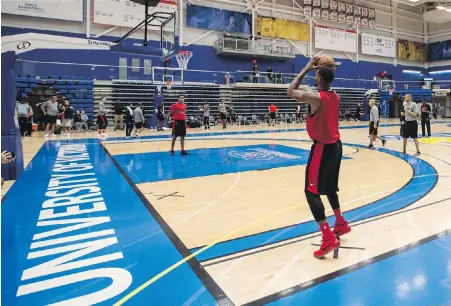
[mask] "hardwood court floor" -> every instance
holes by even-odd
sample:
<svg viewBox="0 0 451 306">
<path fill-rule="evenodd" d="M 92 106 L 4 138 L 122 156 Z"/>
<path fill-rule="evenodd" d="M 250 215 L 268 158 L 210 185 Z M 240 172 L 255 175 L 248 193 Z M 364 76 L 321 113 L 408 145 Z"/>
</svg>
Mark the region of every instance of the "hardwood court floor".
<svg viewBox="0 0 451 306">
<path fill-rule="evenodd" d="M 37 160 L 45 154 L 62 156 L 61 150 L 85 150 L 92 163 L 92 174 L 98 182 L 117 241 L 115 248 L 123 256 L 114 262 L 100 261 L 86 268 L 80 260 L 62 274 L 101 268 L 124 268 L 131 274 L 130 282 L 123 281 L 123 290 L 99 300 L 104 305 L 212 305 L 276 304 L 285 305 L 312 305 L 324 300 L 327 305 L 446 305 L 451 303 L 450 284 L 451 214 L 451 128 L 445 123 L 433 124 L 433 138 L 421 140 L 421 157 L 401 156 L 402 141 L 398 139 L 399 129 L 395 121 L 388 121 L 380 132 L 388 141 L 386 148 L 366 149 L 368 131 L 366 124 L 344 123 L 341 127 L 344 155 L 340 175 L 340 198 L 342 209 L 353 228 L 351 233 L 343 238 L 340 250 L 322 260 L 313 259 L 312 253 L 322 241 L 304 197 L 304 172 L 311 143 L 301 125 L 270 128 L 263 126 L 241 127 L 214 131 L 190 130 L 186 143 L 190 156 L 169 156 L 167 133 L 146 132 L 140 141 L 126 139 L 118 132 L 110 132 L 110 137 L 100 143 L 86 135 L 73 135 L 70 140 L 60 139 L 46 143 L 39 151 L 27 170 L 7 194 L 2 207 L 3 218 L 13 215 L 12 203 L 28 198 L 19 192 L 31 179 L 36 170 L 44 183 L 31 187 L 36 199 L 28 203 L 34 206 L 22 220 L 12 216 L 2 231 L 3 240 L 15 227 L 21 234 L 21 241 L 6 241 L 15 246 L 15 252 L 6 252 L 6 259 L 15 260 L 14 271 L 2 271 L 2 281 L 12 280 L 6 292 L 2 287 L 3 304 L 29 305 L 31 300 L 44 304 L 78 298 L 98 289 L 98 281 L 79 283 L 28 294 L 16 296 L 17 289 L 24 285 L 19 276 L 33 265 L 26 259 L 39 213 L 48 181 L 55 177 L 54 159 L 48 158 L 48 164 L 37 169 Z M 28 157 L 45 141 L 40 134 L 23 143 Z M 81 232 L 73 231 L 71 235 L 96 232 L 103 227 L 93 224 Z M 324 199 L 330 223 L 334 222 L 332 212 Z M 409 141 L 408 153 L 414 154 L 414 143 Z M 64 251 L 52 249 L 46 253 L 57 254 Z M 69 244 L 67 252 L 78 248 Z"/>
</svg>

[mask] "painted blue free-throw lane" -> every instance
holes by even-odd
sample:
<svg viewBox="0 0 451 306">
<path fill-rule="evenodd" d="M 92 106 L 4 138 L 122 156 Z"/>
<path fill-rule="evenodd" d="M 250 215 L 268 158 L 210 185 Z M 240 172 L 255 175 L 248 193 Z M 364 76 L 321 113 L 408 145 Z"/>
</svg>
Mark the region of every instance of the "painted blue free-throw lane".
<svg viewBox="0 0 451 306">
<path fill-rule="evenodd" d="M 50 220 L 64 220 L 79 218 L 109 217 L 111 221 L 42 239 L 35 241 L 40 241 L 96 232 L 113 228 L 114 234 L 107 237 L 117 237 L 118 243 L 108 246 L 79 258 L 69 259 L 69 264 L 79 260 L 86 260 L 120 251 L 124 257 L 101 263 L 95 263 L 85 267 L 80 266 L 64 271 L 51 273 L 53 268 L 44 269 L 51 274 L 21 281 L 23 271 L 37 265 L 76 252 L 70 251 L 35 258 L 27 259 L 28 254 L 32 251 L 52 249 L 77 243 L 97 240 L 105 237 L 87 239 L 29 250 L 34 234 L 65 227 L 69 225 L 52 225 L 37 227 L 38 218 L 44 201 L 50 199 L 46 194 L 51 174 L 57 174 L 53 170 L 60 144 L 69 142 L 49 142 L 44 145 L 22 175 L 11 188 L 2 204 L 2 267 L 1 271 L 2 283 L 1 293 L 2 305 L 46 305 L 89 294 L 108 287 L 112 282 L 108 278 L 97 278 L 87 281 L 81 281 L 59 287 L 55 284 L 49 289 L 20 296 L 16 295 L 20 285 L 31 284 L 91 270 L 93 276 L 97 275 L 95 270 L 102 268 L 118 268 L 128 270 L 132 276 L 132 283 L 128 289 L 104 302 L 96 305 L 111 305 L 129 292 L 180 260 L 182 256 L 154 218 L 149 213 L 139 198 L 114 165 L 97 141 L 88 140 L 84 141 L 71 141 L 70 143 L 85 144 L 90 160 L 81 163 L 91 163 L 93 176 L 97 179 L 107 210 L 103 211 L 56 218 Z M 184 264 L 166 275 L 131 299 L 129 305 L 182 305 L 195 294 L 196 302 L 200 305 L 214 305 L 215 301 L 188 264 Z M 81 203 L 80 209 L 88 209 L 93 207 L 93 203 Z M 57 206 L 54 211 L 61 213 L 66 211 L 67 206 Z"/>
<path fill-rule="evenodd" d="M 404 187 L 390 195 L 381 199 L 349 211 L 343 213 L 346 219 L 351 222 L 362 220 L 401 209 L 414 203 L 430 191 L 435 185 L 438 179 L 436 170 L 428 163 L 420 159 L 410 155 L 402 156 L 400 152 L 395 151 L 383 148 L 378 149 L 378 151 L 398 157 L 408 163 L 413 168 L 413 177 Z M 272 244 L 318 231 L 318 227 L 315 222 L 311 221 L 252 235 L 219 243 L 203 252 L 197 255 L 197 259 L 201 261 L 209 260 L 240 252 L 262 246 Z M 360 148 L 365 148 L 365 146 L 357 144 L 343 144 Z M 328 221 L 332 224 L 335 222 L 334 217 L 330 217 Z M 191 249 L 191 253 L 197 251 L 200 247 Z M 286 139 L 284 140 L 278 139 L 278 141 L 294 141 Z"/>
<path fill-rule="evenodd" d="M 240 172 L 270 169 L 306 164 L 309 156 L 309 151 L 302 149 L 286 146 L 274 144 L 260 144 L 262 145 L 239 146 L 233 147 L 198 149 L 190 151 L 191 156 L 171 156 L 166 152 L 118 155 L 114 157 L 128 175 L 136 183 L 154 182 L 175 179 L 182 179 Z M 343 157 L 344 160 L 349 157 Z"/>
<path fill-rule="evenodd" d="M 451 305 L 451 234 L 440 238 L 359 269 L 268 304 L 272 306 L 297 305 L 318 305 L 320 300 L 324 305 L 344 305 L 377 306 L 382 305 L 386 306 L 437 305 Z"/>
</svg>

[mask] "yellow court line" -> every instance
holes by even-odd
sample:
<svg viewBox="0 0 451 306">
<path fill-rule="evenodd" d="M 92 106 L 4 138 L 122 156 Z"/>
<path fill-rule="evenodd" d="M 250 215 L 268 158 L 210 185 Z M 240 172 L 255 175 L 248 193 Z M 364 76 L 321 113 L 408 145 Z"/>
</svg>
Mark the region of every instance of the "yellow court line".
<svg viewBox="0 0 451 306">
<path fill-rule="evenodd" d="M 226 235 L 216 240 L 210 244 L 202 248 L 169 267 L 141 285 L 137 288 L 132 291 L 117 302 L 112 306 L 118 306 L 122 305 L 134 296 L 156 281 L 187 261 L 208 249 L 221 242 L 230 238 L 237 233 L 243 230 L 251 227 L 258 223 L 275 216 L 279 214 L 307 203 L 305 202 L 303 203 L 297 204 L 275 212 L 251 223 L 238 229 L 233 231 Z"/>
</svg>

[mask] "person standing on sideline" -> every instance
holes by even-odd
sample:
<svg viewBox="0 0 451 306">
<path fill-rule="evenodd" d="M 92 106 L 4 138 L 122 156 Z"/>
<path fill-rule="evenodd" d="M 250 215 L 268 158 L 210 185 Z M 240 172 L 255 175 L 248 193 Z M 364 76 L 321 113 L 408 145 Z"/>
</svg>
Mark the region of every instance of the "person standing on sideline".
<svg viewBox="0 0 451 306">
<path fill-rule="evenodd" d="M 131 102 L 130 102 L 128 106 L 126 107 L 125 112 L 125 124 L 126 138 L 130 138 L 131 137 L 131 133 L 133 129 L 133 121 L 134 115 L 133 106 Z"/>
<path fill-rule="evenodd" d="M 275 127 L 276 119 L 276 118 L 278 110 L 277 106 L 273 103 L 271 103 L 268 109 L 268 110 L 270 114 L 270 120 L 268 126 L 271 126 L 271 122 L 273 127 L 274 125 Z"/>
<path fill-rule="evenodd" d="M 31 107 L 25 101 L 21 101 L 17 103 L 16 102 L 16 107 L 18 118 L 20 133 L 22 137 L 24 136 L 26 131 L 28 128 L 28 122 L 29 114 L 31 110 Z"/>
<path fill-rule="evenodd" d="M 145 118 L 142 109 L 142 105 L 139 103 L 133 112 L 133 114 L 135 125 L 136 130 L 135 135 L 135 137 L 140 138 L 140 133 L 144 128 Z"/>
<path fill-rule="evenodd" d="M 340 247 L 340 242 L 337 237 L 349 233 L 351 228 L 344 218 L 341 211 L 337 192 L 342 153 L 342 146 L 338 124 L 339 120 L 338 116 L 339 112 L 340 98 L 331 88 L 331 83 L 334 79 L 334 69 L 322 65 L 316 72 L 316 81 L 318 92 L 308 91 L 298 89 L 300 84 L 309 71 L 314 69 L 319 57 L 315 55 L 289 86 L 287 93 L 291 97 L 300 102 L 308 103 L 307 122 L 307 131 L 310 137 L 315 142 L 312 146 L 305 174 L 305 195 L 315 220 L 318 224 L 322 233 L 322 246 L 313 254 L 315 258 L 320 258 Z M 335 226 L 332 232 L 329 226 L 325 213 L 325 209 L 320 196 L 326 194 L 335 216 Z"/>
<path fill-rule="evenodd" d="M 297 123 L 301 122 L 301 105 L 299 104 L 297 104 L 296 109 L 296 119 Z"/>
<path fill-rule="evenodd" d="M 419 114 L 418 107 L 416 103 L 412 101 L 412 95 L 408 93 L 405 97 L 405 100 L 403 104 L 405 117 L 405 123 L 403 129 L 403 155 L 407 154 L 406 153 L 406 149 L 407 143 L 408 138 L 412 138 L 414 141 L 417 152 L 416 152 L 415 156 L 419 156 L 421 154 L 419 149 L 418 134 L 418 125 L 417 118 Z"/>
<path fill-rule="evenodd" d="M 62 110 L 64 114 L 62 121 L 62 133 L 66 133 L 67 136 L 70 136 L 70 131 L 72 128 L 72 122 L 74 114 L 74 110 L 73 107 L 70 106 L 70 102 L 67 100 L 65 100 L 63 107 L 62 105 Z"/>
<path fill-rule="evenodd" d="M 200 110 L 203 111 L 203 121 L 205 129 L 210 129 L 210 106 L 207 101 L 202 108 L 201 106 Z"/>
<path fill-rule="evenodd" d="M 166 121 L 165 112 L 164 101 L 161 101 L 157 111 L 157 131 L 164 131 L 163 127 L 165 127 Z"/>
<path fill-rule="evenodd" d="M 101 101 L 99 101 L 98 110 L 98 116 L 97 121 L 99 132 L 99 137 L 107 137 L 106 130 L 107 125 L 108 127 L 108 122 L 106 116 L 106 115 L 108 111 L 105 105 L 106 101 L 106 97 L 102 97 Z"/>
<path fill-rule="evenodd" d="M 28 117 L 27 128 L 25 136 L 27 137 L 31 137 L 33 130 L 33 118 L 34 114 L 33 109 L 31 106 L 29 109 Z"/>
<path fill-rule="evenodd" d="M 114 106 L 114 110 L 115 114 L 114 115 L 114 131 L 118 129 L 124 130 L 123 119 L 123 108 L 119 100 L 117 100 Z"/>
<path fill-rule="evenodd" d="M 218 108 L 221 122 L 224 130 L 227 126 L 227 108 L 225 103 L 223 102 L 225 101 L 220 101 L 219 105 L 218 103 Z"/>
<path fill-rule="evenodd" d="M 358 103 L 356 108 L 355 115 L 355 120 L 356 122 L 360 122 L 361 114 L 362 110 L 361 112 L 361 105 L 362 104 Z"/>
<path fill-rule="evenodd" d="M 432 106 L 432 112 L 435 122 L 436 124 L 437 122 L 437 117 L 438 109 L 438 105 L 437 103 L 433 103 Z"/>
<path fill-rule="evenodd" d="M 176 103 L 171 106 L 169 115 L 173 117 L 172 136 L 171 148 L 170 152 L 171 156 L 175 156 L 174 148 L 177 137 L 180 137 L 181 151 L 181 155 L 190 155 L 185 150 L 185 145 L 184 147 L 185 142 L 186 130 L 186 105 L 184 101 L 184 96 L 179 96 L 178 103 Z"/>
<path fill-rule="evenodd" d="M 380 120 L 379 114 L 379 110 L 376 104 L 376 100 L 372 99 L 368 103 L 370 107 L 370 116 L 369 131 L 369 135 L 370 143 L 368 147 L 369 148 L 373 148 L 373 141 L 377 138 L 381 140 L 382 141 L 382 145 L 385 146 L 386 142 L 386 140 L 385 139 L 381 139 L 378 135 L 378 128 Z"/>
<path fill-rule="evenodd" d="M 430 117 L 431 109 L 430 105 L 425 101 L 427 100 L 423 100 L 423 102 L 421 106 L 421 121 L 422 133 L 422 137 L 425 138 L 426 136 L 426 131 L 425 126 L 427 129 L 428 138 L 429 137 L 431 137 L 431 132 Z"/>
<path fill-rule="evenodd" d="M 41 108 L 46 118 L 46 125 L 45 130 L 46 132 L 45 137 L 49 137 L 50 135 L 55 138 L 55 134 L 54 134 L 56 123 L 59 113 L 58 105 L 56 96 L 54 96 L 48 101 L 44 102 L 41 106 Z"/>
</svg>

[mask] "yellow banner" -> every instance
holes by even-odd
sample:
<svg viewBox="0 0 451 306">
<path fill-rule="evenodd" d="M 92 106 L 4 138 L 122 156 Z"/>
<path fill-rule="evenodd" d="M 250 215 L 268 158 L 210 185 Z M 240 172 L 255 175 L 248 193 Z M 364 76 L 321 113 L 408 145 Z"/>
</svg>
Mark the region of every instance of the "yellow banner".
<svg viewBox="0 0 451 306">
<path fill-rule="evenodd" d="M 256 26 L 257 34 L 265 37 L 280 38 L 292 40 L 303 41 L 309 41 L 309 25 L 304 23 L 282 19 L 265 17 L 257 17 L 256 22 Z"/>
<path fill-rule="evenodd" d="M 424 62 L 428 61 L 427 60 L 427 51 L 426 44 L 422 43 L 400 39 L 398 41 L 398 58 L 404 60 Z"/>
</svg>

